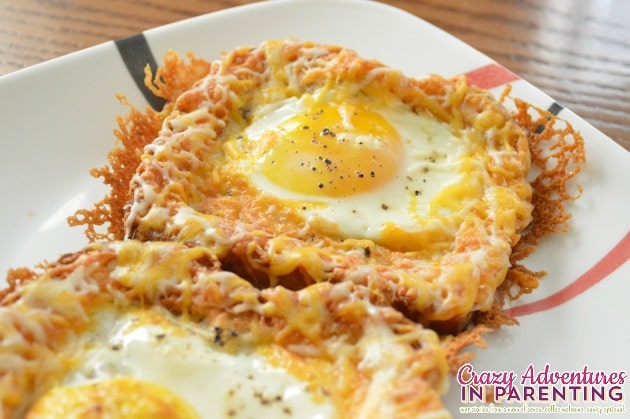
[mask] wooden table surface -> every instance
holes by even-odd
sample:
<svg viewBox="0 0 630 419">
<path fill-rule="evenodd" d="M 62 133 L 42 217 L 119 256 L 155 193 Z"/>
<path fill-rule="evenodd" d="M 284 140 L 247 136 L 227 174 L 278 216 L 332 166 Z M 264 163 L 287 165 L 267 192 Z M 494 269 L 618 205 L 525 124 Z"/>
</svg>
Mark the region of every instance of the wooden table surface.
<svg viewBox="0 0 630 419">
<path fill-rule="evenodd" d="M 630 151 L 630 0 L 517 0 L 386 0 L 382 1 L 412 13 L 455 35 L 546 92 L 558 102 L 584 118 L 624 147 Z M 190 17 L 252 2 L 247 0 L 140 0 L 134 1 L 112 0 L 105 1 L 79 0 L 0 0 L 0 76 L 43 61 L 107 41 L 121 38 L 158 26 Z"/>
</svg>

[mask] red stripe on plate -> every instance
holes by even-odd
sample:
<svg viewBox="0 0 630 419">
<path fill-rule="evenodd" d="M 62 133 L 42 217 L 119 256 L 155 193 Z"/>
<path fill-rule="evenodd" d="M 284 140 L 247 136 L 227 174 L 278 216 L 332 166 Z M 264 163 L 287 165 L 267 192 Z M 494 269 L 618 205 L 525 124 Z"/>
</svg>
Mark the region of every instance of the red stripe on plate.
<svg viewBox="0 0 630 419">
<path fill-rule="evenodd" d="M 521 316 L 551 309 L 556 307 L 574 298 L 599 282 L 627 261 L 630 257 L 630 231 L 622 240 L 597 263 L 590 269 L 576 280 L 564 288 L 553 294 L 541 300 L 508 309 L 506 313 L 512 316 Z"/>
<path fill-rule="evenodd" d="M 519 77 L 505 68 L 495 63 L 492 63 L 466 73 L 465 74 L 468 84 L 483 89 L 490 89 L 519 79 Z"/>
</svg>

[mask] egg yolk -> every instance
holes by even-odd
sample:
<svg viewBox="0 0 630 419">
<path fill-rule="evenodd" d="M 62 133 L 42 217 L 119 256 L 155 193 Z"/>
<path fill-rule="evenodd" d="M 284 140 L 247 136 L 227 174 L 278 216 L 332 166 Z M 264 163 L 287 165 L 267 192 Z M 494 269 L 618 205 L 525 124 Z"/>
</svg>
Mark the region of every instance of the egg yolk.
<svg viewBox="0 0 630 419">
<path fill-rule="evenodd" d="M 81 386 L 71 386 L 55 387 L 43 395 L 27 413 L 26 419 L 37 418 L 107 418 L 126 417 L 142 419 L 164 418 L 177 419 L 196 419 L 200 418 L 199 414 L 185 401 L 167 389 L 156 384 L 127 377 L 119 377 Z"/>
<path fill-rule="evenodd" d="M 396 177 L 403 158 L 403 149 L 400 136 L 396 129 L 381 115 L 364 107 L 346 104 L 339 105 L 334 103 L 310 107 L 308 110 L 295 115 L 282 123 L 275 142 L 263 160 L 261 167 L 262 174 L 276 184 L 288 190 L 298 193 L 316 196 L 341 197 L 357 194 L 375 189 Z"/>
</svg>

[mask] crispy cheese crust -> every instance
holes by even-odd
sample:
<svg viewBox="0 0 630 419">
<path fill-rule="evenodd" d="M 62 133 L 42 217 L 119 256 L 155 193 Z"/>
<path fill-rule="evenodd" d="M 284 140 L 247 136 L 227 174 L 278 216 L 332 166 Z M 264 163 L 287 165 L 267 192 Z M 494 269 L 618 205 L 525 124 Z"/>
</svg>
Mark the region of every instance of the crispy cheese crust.
<svg viewBox="0 0 630 419">
<path fill-rule="evenodd" d="M 348 281 L 369 287 L 387 304 L 394 305 L 412 318 L 427 324 L 442 324 L 467 318 L 473 311 L 490 309 L 495 292 L 506 276 L 511 249 L 520 239 L 519 233 L 531 220 L 531 188 L 526 178 L 530 165 L 527 137 L 502 106 L 487 92 L 467 86 L 463 77 L 447 80 L 437 76 L 414 80 L 374 60 L 367 60 L 344 48 L 289 40 L 264 42 L 258 48 L 238 48 L 211 64 L 209 74 L 176 99 L 156 139 L 145 148 L 138 169 L 131 182 L 131 201 L 127 208 L 125 237 L 143 240 L 172 240 L 208 246 L 227 269 L 237 272 L 260 288 L 282 285 L 293 290 L 324 281 Z M 331 84 L 351 95 L 381 92 L 396 98 L 416 113 L 426 115 L 448 124 L 453 132 L 468 136 L 475 145 L 482 163 L 483 194 L 452 218 L 434 220 L 438 227 L 425 234 L 409 234 L 402 230 L 395 232 L 396 246 L 385 245 L 371 240 L 333 237 L 305 222 L 298 210 L 279 199 L 261 192 L 235 174 L 223 169 L 225 139 L 247 126 L 252 109 L 261 105 L 325 88 Z"/>
<path fill-rule="evenodd" d="M 395 417 L 408 417 L 420 414 L 445 415 L 438 397 L 444 389 L 447 372 L 445 354 L 435 333 L 405 318 L 394 309 L 374 306 L 370 301 L 368 292 L 348 282 L 337 284 L 323 283 L 295 292 L 279 287 L 260 291 L 240 277 L 222 270 L 214 255 L 204 247 L 189 247 L 175 243 L 128 241 L 92 245 L 78 253 L 66 255 L 46 268 L 41 275 L 14 281 L 2 293 L 0 303 L 0 334 L 4 342 L 0 349 L 0 402 L 2 417 L 22 416 L 43 393 L 61 384 L 64 374 L 74 362 L 80 335 L 89 329 L 93 315 L 104 308 L 114 306 L 122 310 L 139 309 L 149 310 L 154 306 L 164 307 L 175 315 L 204 325 L 211 330 L 223 330 L 220 350 L 234 351 L 246 344 L 265 355 L 271 364 L 281 366 L 309 383 L 314 395 L 320 393 L 330 395 L 340 417 L 383 417 L 386 413 Z M 369 356 L 377 348 L 387 356 Z M 336 380 L 339 371 L 343 371 L 344 380 Z"/>
<path fill-rule="evenodd" d="M 441 332 L 459 332 L 442 340 L 451 372 L 472 357 L 467 345 L 484 346 L 483 334 L 500 325 L 517 323 L 500 311 L 503 301 L 533 291 L 543 273 L 531 271 L 519 264 L 546 234 L 565 230 L 569 219 L 564 203 L 580 195 L 568 193 L 570 181 L 584 164 L 584 143 L 578 132 L 549 113 L 515 99 L 516 112 L 507 112 L 489 93 L 466 85 L 464 78 L 444 79 L 436 75 L 419 80 L 411 79 L 375 61 L 363 59 L 345 48 L 286 40 L 262 43 L 258 48 L 237 48 L 211 64 L 190 56 L 188 65 L 173 52 L 166 54 L 165 65 L 154 78 L 147 73 L 147 85 L 169 102 L 163 112 L 132 110 L 127 118 L 119 118 L 118 137 L 122 145 L 107 156 L 111 166 L 92 171 L 112 187 L 112 193 L 92 210 L 82 210 L 69 220 L 72 225 L 86 225 L 89 239 L 142 239 L 152 248 L 152 240 L 180 241 L 209 254 L 205 269 L 216 264 L 247 279 L 244 295 L 284 302 L 261 317 L 260 309 L 248 324 L 284 324 L 279 319 L 317 318 L 322 313 L 308 309 L 349 291 L 364 305 L 393 306 L 397 311 L 385 309 L 385 317 L 414 330 L 423 330 L 432 348 L 427 331 L 403 319 L 402 314 Z M 314 226 L 306 226 L 298 210 L 275 198 L 262 193 L 222 166 L 225 140 L 251 122 L 252 109 L 264 102 L 315 91 L 330 84 L 346 86 L 345 92 L 378 91 L 397 98 L 414 110 L 449 125 L 453 132 L 465 133 L 485 151 L 477 156 L 484 165 L 486 193 L 457 224 L 446 245 L 428 234 L 416 240 L 426 247 L 393 247 L 370 240 L 324 235 Z M 303 360 L 324 354 L 330 339 L 318 346 L 308 331 L 292 323 L 266 337 L 268 359 L 304 378 Z M 442 351 L 423 352 L 428 370 L 419 367 L 403 377 L 418 386 L 420 393 L 412 396 L 401 390 L 395 398 L 400 412 L 433 411 L 442 416 L 436 396 L 441 387 Z M 359 390 L 337 388 L 336 402 L 342 416 L 369 412 L 367 400 L 382 400 L 378 394 L 394 394 L 379 388 L 368 389 L 370 379 L 351 364 L 342 374 L 363 383 Z M 322 316 L 319 325 L 343 324 L 329 329 L 330 338 L 348 332 L 355 344 L 366 328 L 361 316 Z M 222 327 L 243 327 L 229 322 L 234 309 L 222 307 L 205 314 Z M 159 303 L 178 313 L 182 312 L 181 294 L 173 293 Z M 527 182 L 530 154 L 539 174 L 531 183 Z M 96 226 L 110 223 L 107 233 L 97 233 Z M 333 368 L 324 362 L 320 379 Z M 16 300 L 5 293 L 5 304 Z M 469 322 L 478 325 L 460 332 Z M 401 232 L 400 243 L 411 238 Z M 16 272 L 15 278 L 30 277 Z"/>
<path fill-rule="evenodd" d="M 567 193 L 567 184 L 585 162 L 582 138 L 548 113 L 516 99 L 515 119 L 487 93 L 466 85 L 464 78 L 447 80 L 435 75 L 418 81 L 343 48 L 288 40 L 267 42 L 256 48 L 237 48 L 211 64 L 191 56 L 187 65 L 172 51 L 155 79 L 147 74 L 148 85 L 169 102 L 163 112 L 132 110 L 127 118 L 119 118 L 118 137 L 122 145 L 108 154 L 111 166 L 91 171 L 112 187 L 112 193 L 91 210 L 82 210 L 69 220 L 72 225 L 86 225 L 89 239 L 108 239 L 109 244 L 95 244 L 45 267 L 43 275 L 24 269 L 12 271 L 8 287 L 0 291 L 0 417 L 23 416 L 38 398 L 45 410 L 54 399 L 62 376 L 75 362 L 73 348 L 98 311 L 113 305 L 123 310 L 165 308 L 179 318 L 254 337 L 253 342 L 272 364 L 281 366 L 322 393 L 330 394 L 340 417 L 382 417 L 447 416 L 438 398 L 445 386 L 447 363 L 453 372 L 473 355 L 464 351 L 469 344 L 484 345 L 482 335 L 493 327 L 516 322 L 501 315 L 501 301 L 534 290 L 541 275 L 518 264 L 547 233 L 566 229 L 569 217 L 563 203 L 580 195 Z M 449 125 L 454 132 L 464 132 L 480 146 L 486 179 L 486 193 L 457 224 L 446 245 L 422 236 L 423 247 L 390 246 L 370 240 L 327 236 L 313 226 L 304 226 L 298 211 L 273 197 L 265 196 L 221 167 L 224 140 L 250 122 L 250 111 L 262 102 L 318 90 L 331 83 L 347 86 L 346 92 L 385 91 L 414 110 Z M 408 317 L 440 331 L 458 330 L 469 322 L 474 311 L 476 327 L 438 341 L 437 335 Z M 530 184 L 526 180 L 530 154 L 540 174 L 533 182 L 533 215 Z M 388 354 L 363 362 L 369 352 L 384 345 Z M 236 350 L 238 339 L 226 339 L 224 350 Z M 95 227 L 109 222 L 108 232 L 99 234 Z M 379 346 L 372 337 L 388 336 Z M 522 241 L 519 236 L 534 215 Z M 401 243 L 411 238 L 400 232 Z M 92 396 L 82 394 L 89 404 Z"/>
</svg>

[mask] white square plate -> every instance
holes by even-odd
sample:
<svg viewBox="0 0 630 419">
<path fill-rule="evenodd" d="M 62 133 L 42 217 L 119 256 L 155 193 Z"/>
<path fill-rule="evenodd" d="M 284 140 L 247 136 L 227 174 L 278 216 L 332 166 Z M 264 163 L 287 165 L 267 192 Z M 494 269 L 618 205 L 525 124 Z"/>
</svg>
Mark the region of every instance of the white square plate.
<svg viewBox="0 0 630 419">
<path fill-rule="evenodd" d="M 115 99 L 115 93 L 124 93 L 132 104 L 142 108 L 147 103 L 128 72 L 114 41 L 0 77 L 0 125 L 2 129 L 2 164 L 0 170 L 2 205 L 0 221 L 0 270 L 2 278 L 9 267 L 31 266 L 42 260 L 55 260 L 59 254 L 78 250 L 87 243 L 81 228 L 72 229 L 66 225 L 66 217 L 102 198 L 107 190 L 88 174 L 89 168 L 104 165 L 106 153 L 114 145 L 115 116 L 129 111 Z M 489 338 L 490 348 L 480 351 L 474 367 L 478 370 L 513 371 L 521 374 L 531 363 L 538 371 L 548 364 L 557 371 L 581 371 L 585 366 L 594 371 L 617 371 L 627 369 L 630 350 L 630 280 L 630 235 L 630 195 L 626 184 L 630 162 L 629 153 L 570 111 L 563 109 L 560 115 L 581 132 L 586 142 L 587 164 L 577 181 L 584 187 L 583 196 L 569 207 L 573 215 L 569 232 L 546 239 L 526 265 L 549 272 L 538 290 L 517 304 L 542 302 L 543 310 L 519 317 L 520 326 L 506 328 Z M 377 59 L 414 77 L 434 72 L 446 76 L 469 72 L 493 63 L 491 59 L 425 21 L 400 10 L 375 2 L 351 0 L 277 0 L 239 7 L 205 15 L 144 32 L 144 37 L 159 64 L 168 48 L 212 60 L 222 51 L 241 45 L 256 45 L 266 39 L 290 37 L 350 47 L 364 57 Z M 519 79 L 512 82 L 514 95 L 545 109 L 554 104 L 553 100 L 528 83 Z M 459 385 L 453 380 L 446 402 L 455 417 L 460 415 Z M 502 89 L 500 85 L 491 91 L 498 94 Z"/>
</svg>

